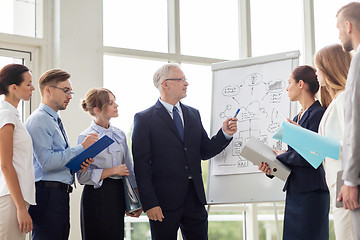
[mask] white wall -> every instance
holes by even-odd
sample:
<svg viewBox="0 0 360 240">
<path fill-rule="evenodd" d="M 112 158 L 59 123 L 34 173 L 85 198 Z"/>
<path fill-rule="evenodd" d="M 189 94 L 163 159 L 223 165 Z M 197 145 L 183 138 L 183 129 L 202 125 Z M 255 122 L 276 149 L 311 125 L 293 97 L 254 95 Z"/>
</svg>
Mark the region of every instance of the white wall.
<svg viewBox="0 0 360 240">
<path fill-rule="evenodd" d="M 80 101 L 89 89 L 95 87 L 102 87 L 103 83 L 103 12 L 102 1 L 98 0 L 55 0 L 54 5 L 55 17 L 54 22 L 55 28 L 54 35 L 55 51 L 54 67 L 62 69 L 70 73 L 73 90 L 75 94 L 68 107 L 65 111 L 60 112 L 63 121 L 70 140 L 70 145 L 75 146 L 78 134 L 89 126 L 91 119 L 89 114 L 84 112 L 80 107 Z M 71 213 L 70 219 L 71 221 L 70 239 L 75 240 L 81 239 L 80 230 L 80 202 L 82 187 L 77 183 L 77 189 L 70 195 L 71 201 L 70 205 Z"/>
</svg>

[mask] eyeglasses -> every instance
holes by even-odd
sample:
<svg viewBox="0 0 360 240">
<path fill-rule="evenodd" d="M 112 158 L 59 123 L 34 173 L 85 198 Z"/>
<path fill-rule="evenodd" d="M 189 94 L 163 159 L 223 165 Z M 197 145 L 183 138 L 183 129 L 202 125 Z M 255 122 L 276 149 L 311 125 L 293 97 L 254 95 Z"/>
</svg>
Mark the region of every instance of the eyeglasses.
<svg viewBox="0 0 360 240">
<path fill-rule="evenodd" d="M 68 97 L 75 94 L 75 93 L 68 88 L 61 88 L 54 86 L 49 86 L 51 87 L 62 90 L 65 94 L 66 97 Z"/>
<path fill-rule="evenodd" d="M 169 79 L 165 79 L 166 82 L 168 80 L 173 81 L 183 81 L 181 82 L 189 81 L 185 78 L 171 78 Z"/>
</svg>

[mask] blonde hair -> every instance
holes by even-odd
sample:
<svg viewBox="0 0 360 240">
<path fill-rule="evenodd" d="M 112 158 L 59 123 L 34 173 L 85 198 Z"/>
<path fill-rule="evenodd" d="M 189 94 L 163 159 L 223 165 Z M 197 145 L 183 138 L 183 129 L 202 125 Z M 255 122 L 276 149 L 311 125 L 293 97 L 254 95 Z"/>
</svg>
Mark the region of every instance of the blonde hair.
<svg viewBox="0 0 360 240">
<path fill-rule="evenodd" d="M 81 105 L 84 111 L 88 111 L 92 116 L 96 116 L 95 111 L 94 113 L 94 108 L 97 107 L 103 112 L 109 104 L 110 102 L 109 93 L 113 95 L 115 98 L 115 95 L 109 90 L 105 88 L 94 88 L 92 89 L 91 89 L 87 92 L 84 100 L 82 100 Z"/>
<path fill-rule="evenodd" d="M 344 90 L 352 56 L 349 52 L 345 52 L 340 44 L 334 44 L 325 47 L 321 49 L 316 53 L 315 58 L 315 63 L 318 69 L 322 71 L 325 76 L 326 87 L 321 87 L 320 93 L 321 97 L 320 99 L 324 107 L 328 107 L 336 93 Z"/>
</svg>

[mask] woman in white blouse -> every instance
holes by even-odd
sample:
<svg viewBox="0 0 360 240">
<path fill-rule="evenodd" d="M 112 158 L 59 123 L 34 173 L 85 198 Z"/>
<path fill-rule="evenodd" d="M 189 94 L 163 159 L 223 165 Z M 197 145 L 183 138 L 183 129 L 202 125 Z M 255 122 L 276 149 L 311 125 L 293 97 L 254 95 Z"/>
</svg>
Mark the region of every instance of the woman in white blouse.
<svg viewBox="0 0 360 240">
<path fill-rule="evenodd" d="M 94 161 L 87 171 L 77 173 L 79 183 L 85 185 L 82 195 L 81 206 L 81 219 L 82 239 L 90 240 L 91 239 L 124 239 L 124 224 L 125 202 L 125 196 L 122 176 L 129 176 L 129 180 L 135 189 L 136 185 L 131 155 L 127 145 L 126 138 L 124 132 L 110 124 L 110 119 L 118 116 L 118 106 L 115 101 L 115 96 L 110 90 L 103 88 L 89 90 L 85 98 L 82 102 L 82 108 L 90 113 L 94 118 L 89 128 L 79 135 L 78 142 L 82 142 L 88 133 L 97 133 L 100 138 L 106 135 L 115 141 L 107 148 L 95 157 Z M 132 215 L 126 214 L 130 216 L 137 217 L 141 214 L 142 208 Z"/>
<path fill-rule="evenodd" d="M 315 63 L 318 69 L 316 73 L 321 87 L 320 94 L 322 104 L 326 109 L 319 126 L 319 134 L 333 138 L 339 141 L 341 146 L 343 142 L 344 122 L 344 93 L 347 76 L 351 60 L 351 56 L 349 52 L 345 52 L 340 44 L 335 44 L 323 48 L 316 53 L 315 58 Z M 336 239 L 339 240 L 343 239 L 349 240 L 354 239 L 350 214 L 349 210 L 345 210 L 344 208 L 336 208 L 336 180 L 337 172 L 342 170 L 341 150 L 340 153 L 339 160 L 332 159 L 327 157 L 324 162 L 327 183 L 332 201 L 332 210 L 333 214 Z"/>
<path fill-rule="evenodd" d="M 33 150 L 31 137 L 24 127 L 19 117 L 19 113 L 17 109 L 20 100 L 28 101 L 30 98 L 34 89 L 32 82 L 32 77 L 27 67 L 17 64 L 8 64 L 0 70 L 0 94 L 4 96 L 4 100 L 0 100 L 0 160 L 1 164 L 0 179 L 0 239 L 7 239 L 12 240 L 25 239 L 25 234 L 31 231 L 33 226 L 31 217 L 28 213 L 29 204 L 35 205 L 35 183 L 33 163 Z"/>
</svg>

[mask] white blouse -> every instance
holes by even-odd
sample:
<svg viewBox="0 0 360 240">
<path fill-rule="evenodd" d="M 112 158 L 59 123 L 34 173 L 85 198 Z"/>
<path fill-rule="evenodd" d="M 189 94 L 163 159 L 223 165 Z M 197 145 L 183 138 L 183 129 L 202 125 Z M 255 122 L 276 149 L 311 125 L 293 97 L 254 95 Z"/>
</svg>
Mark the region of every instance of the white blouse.
<svg viewBox="0 0 360 240">
<path fill-rule="evenodd" d="M 329 137 L 335 139 L 339 141 L 341 148 L 343 144 L 344 128 L 344 102 L 345 96 L 343 91 L 333 100 L 326 110 L 321 120 L 318 131 L 321 135 Z M 342 151 L 340 150 L 339 160 L 337 160 L 327 157 L 324 164 L 325 169 L 326 173 L 326 180 L 329 187 L 335 186 L 336 180 L 337 172 L 342 169 Z"/>
<path fill-rule="evenodd" d="M 5 101 L 0 101 L 0 129 L 4 126 L 9 123 L 14 125 L 13 148 L 13 163 L 19 182 L 21 191 L 25 201 L 32 205 L 36 205 L 35 198 L 35 182 L 33 162 L 33 148 L 32 141 L 31 137 L 25 128 L 19 117 L 19 112 L 14 106 L 9 103 Z M 0 196 L 4 196 L 10 194 L 3 174 L 0 170 Z"/>
</svg>

